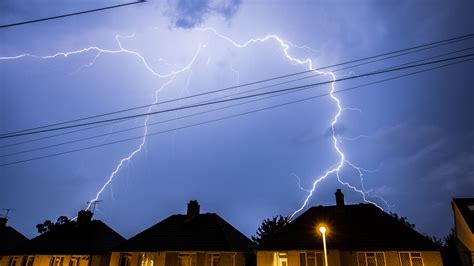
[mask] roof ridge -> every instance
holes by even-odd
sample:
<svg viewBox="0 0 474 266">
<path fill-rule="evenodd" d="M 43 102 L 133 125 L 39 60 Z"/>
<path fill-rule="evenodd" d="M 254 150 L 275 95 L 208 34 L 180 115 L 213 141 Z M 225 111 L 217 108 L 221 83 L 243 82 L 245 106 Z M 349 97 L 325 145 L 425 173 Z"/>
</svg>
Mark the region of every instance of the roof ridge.
<svg viewBox="0 0 474 266">
<path fill-rule="evenodd" d="M 227 227 L 229 227 L 229 225 L 223 218 L 216 214 L 213 214 L 216 216 L 219 228 L 222 232 L 227 241 L 227 243 L 229 246 L 231 250 L 235 250 L 234 246 L 233 246 L 232 242 L 227 235 L 225 230 L 224 229 L 225 225 Z M 236 229 L 230 225 L 230 229 Z"/>
</svg>

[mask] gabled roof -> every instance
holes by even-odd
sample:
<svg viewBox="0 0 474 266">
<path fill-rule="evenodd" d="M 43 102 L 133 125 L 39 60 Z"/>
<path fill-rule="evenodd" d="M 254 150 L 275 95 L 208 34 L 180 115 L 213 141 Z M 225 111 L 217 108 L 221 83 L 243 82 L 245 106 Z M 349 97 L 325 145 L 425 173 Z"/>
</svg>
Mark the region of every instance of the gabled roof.
<svg viewBox="0 0 474 266">
<path fill-rule="evenodd" d="M 7 250 L 11 249 L 21 244 L 22 244 L 29 240 L 27 238 L 12 227 L 4 225 L 6 226 L 0 226 L 0 254 L 7 252 Z"/>
<path fill-rule="evenodd" d="M 461 214 L 468 225 L 472 233 L 474 234 L 474 198 L 454 198 L 453 201 L 456 205 L 461 213 Z"/>
<path fill-rule="evenodd" d="M 330 206 L 320 206 L 311 208 L 293 221 L 278 233 L 265 241 L 261 248 L 263 250 L 306 250 L 323 249 L 321 234 L 316 231 L 319 224 L 325 224 L 328 229 L 326 236 L 327 244 L 328 249 L 349 250 L 363 250 L 367 251 L 384 250 L 437 250 L 437 247 L 432 242 L 422 235 L 406 226 L 390 215 L 371 204 L 357 204 L 359 205 Z"/>
<path fill-rule="evenodd" d="M 113 250 L 116 251 L 235 251 L 248 252 L 254 249 L 253 243 L 244 235 L 216 214 L 212 213 L 198 214 L 193 219 L 188 219 L 188 215 L 173 215 L 160 222 L 131 238 Z"/>
<path fill-rule="evenodd" d="M 92 220 L 78 225 L 74 222 L 68 223 L 60 226 L 51 231 L 47 232 L 32 239 L 24 244 L 17 247 L 11 250 L 11 254 L 74 254 L 83 255 L 104 254 L 109 252 L 115 245 L 122 243 L 125 239 L 111 228 L 99 220 Z"/>
</svg>

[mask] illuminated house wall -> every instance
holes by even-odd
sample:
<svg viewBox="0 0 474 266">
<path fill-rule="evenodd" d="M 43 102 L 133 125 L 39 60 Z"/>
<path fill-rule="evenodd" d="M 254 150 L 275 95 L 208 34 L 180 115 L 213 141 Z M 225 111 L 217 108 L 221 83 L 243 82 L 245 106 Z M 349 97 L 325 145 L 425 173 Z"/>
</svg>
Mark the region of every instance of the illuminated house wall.
<svg viewBox="0 0 474 266">
<path fill-rule="evenodd" d="M 439 266 L 443 265 L 441 260 L 440 253 L 435 251 L 410 252 L 388 251 L 360 252 L 355 252 L 332 250 L 328 250 L 328 264 L 332 266 L 350 266 L 373 265 L 396 266 L 405 265 L 410 266 L 414 265 Z M 315 251 L 257 251 L 257 266 L 324 266 L 323 253 L 322 249 Z M 409 253 L 417 253 L 420 254 L 410 258 Z M 309 253 L 314 253 L 314 259 L 308 257 Z M 287 260 L 283 259 L 287 256 Z"/>
<path fill-rule="evenodd" d="M 109 264 L 109 255 L 94 255 L 90 256 L 84 255 L 20 255 L 16 255 L 11 255 L 3 257 L 2 260 L 1 265 L 10 266 L 61 266 L 59 265 L 67 266 L 105 266 Z"/>
<path fill-rule="evenodd" d="M 127 266 L 228 266 L 251 266 L 255 265 L 254 245 L 248 238 L 215 213 L 200 213 L 200 207 L 197 201 L 190 201 L 186 214 L 173 215 L 145 230 L 113 249 L 110 266 L 122 265 Z"/>
<path fill-rule="evenodd" d="M 89 211 L 81 211 L 78 215 L 77 221 L 72 221 L 57 227 L 9 250 L 4 253 L 1 260 L 1 266 L 108 266 L 110 262 L 110 254 L 113 247 L 126 240 L 116 232 L 101 221 L 97 220 L 92 220 L 92 213 Z"/>
<path fill-rule="evenodd" d="M 110 261 L 110 265 L 126 265 L 161 266 L 244 266 L 248 265 L 244 254 L 239 252 L 199 251 L 193 252 L 113 252 L 112 257 Z"/>
<path fill-rule="evenodd" d="M 466 265 L 470 266 L 474 265 L 474 198 L 466 198 L 462 199 L 458 198 L 459 199 L 453 199 L 452 204 L 453 211 L 454 215 L 455 225 L 455 233 L 457 241 L 457 247 L 460 258 L 463 266 Z"/>
<path fill-rule="evenodd" d="M 324 265 L 323 240 L 322 235 L 317 229 L 323 223 L 327 228 L 326 239 L 328 259 L 328 264 L 332 266 L 359 266 L 372 265 L 377 266 L 381 265 L 392 266 L 442 266 L 441 254 L 435 245 L 425 237 L 375 206 L 371 204 L 365 204 L 345 205 L 343 193 L 339 189 L 336 193 L 336 206 L 322 206 L 312 207 L 295 219 L 282 230 L 275 235 L 264 241 L 257 251 L 257 266 L 317 266 Z"/>
</svg>

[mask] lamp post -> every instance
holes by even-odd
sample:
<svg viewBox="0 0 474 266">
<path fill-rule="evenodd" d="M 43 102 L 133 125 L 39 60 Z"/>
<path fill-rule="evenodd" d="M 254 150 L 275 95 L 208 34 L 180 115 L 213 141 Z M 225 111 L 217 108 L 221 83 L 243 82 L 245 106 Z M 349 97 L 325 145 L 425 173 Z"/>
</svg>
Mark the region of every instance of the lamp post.
<svg viewBox="0 0 474 266">
<path fill-rule="evenodd" d="M 326 243 L 326 234 L 327 230 L 326 226 L 322 225 L 320 226 L 319 227 L 319 231 L 322 235 L 323 242 L 324 256 L 325 266 L 328 266 L 327 252 Z"/>
</svg>

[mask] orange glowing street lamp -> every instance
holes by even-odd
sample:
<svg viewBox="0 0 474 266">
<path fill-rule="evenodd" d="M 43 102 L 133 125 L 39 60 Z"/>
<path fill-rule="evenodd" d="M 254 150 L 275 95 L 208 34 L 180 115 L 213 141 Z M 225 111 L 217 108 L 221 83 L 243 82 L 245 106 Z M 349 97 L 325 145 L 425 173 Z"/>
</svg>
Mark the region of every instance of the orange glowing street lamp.
<svg viewBox="0 0 474 266">
<path fill-rule="evenodd" d="M 327 252 L 326 243 L 326 239 L 327 227 L 324 225 L 320 225 L 318 228 L 319 232 L 322 234 L 323 244 L 324 254 L 325 266 L 328 266 Z"/>
</svg>

